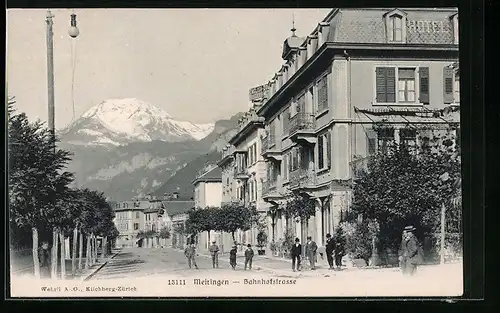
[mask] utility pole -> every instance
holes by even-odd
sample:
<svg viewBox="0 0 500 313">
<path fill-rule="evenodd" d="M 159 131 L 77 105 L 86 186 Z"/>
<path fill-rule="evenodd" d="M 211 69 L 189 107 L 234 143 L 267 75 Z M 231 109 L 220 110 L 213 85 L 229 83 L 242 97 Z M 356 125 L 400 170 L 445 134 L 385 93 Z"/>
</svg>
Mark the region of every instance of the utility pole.
<svg viewBox="0 0 500 313">
<path fill-rule="evenodd" d="M 48 10 L 46 15 L 47 31 L 47 72 L 48 94 L 48 126 L 52 136 L 55 137 L 55 108 L 54 103 L 55 99 L 54 94 L 54 71 L 53 48 L 53 16 L 50 10 Z M 53 150 L 55 154 L 55 140 Z"/>
</svg>

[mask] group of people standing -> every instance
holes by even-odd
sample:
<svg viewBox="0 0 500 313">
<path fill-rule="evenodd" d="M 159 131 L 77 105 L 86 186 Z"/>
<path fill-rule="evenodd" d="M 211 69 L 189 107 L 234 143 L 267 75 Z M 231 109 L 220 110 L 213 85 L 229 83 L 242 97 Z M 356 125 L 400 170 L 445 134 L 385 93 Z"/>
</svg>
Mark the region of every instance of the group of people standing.
<svg viewBox="0 0 500 313">
<path fill-rule="evenodd" d="M 193 265 L 197 270 L 198 268 L 195 258 L 196 252 L 195 244 L 191 243 L 185 249 L 184 253 L 188 260 L 188 265 L 190 269 Z M 209 247 L 209 251 L 212 259 L 213 268 L 219 268 L 219 256 L 220 250 L 218 246 L 214 240 Z M 245 258 L 244 267 L 245 270 L 249 269 L 250 270 L 252 269 L 252 265 L 254 254 L 251 244 L 248 244 L 244 254 Z M 229 262 L 233 270 L 235 270 L 237 265 L 237 246 L 235 243 L 229 253 Z"/>
<path fill-rule="evenodd" d="M 329 266 L 329 269 L 334 270 L 340 270 L 342 265 L 342 259 L 345 254 L 345 249 L 344 244 L 340 241 L 335 241 L 333 237 L 329 233 L 326 236 L 326 247 L 325 252 Z M 309 261 L 310 269 L 315 271 L 316 267 L 318 247 L 315 241 L 313 241 L 311 236 L 308 235 L 304 253 L 306 257 Z M 294 245 L 291 248 L 290 252 L 292 260 L 292 268 L 293 272 L 301 270 L 301 264 L 302 246 L 300 243 L 300 239 L 296 237 Z M 322 259 L 323 257 L 321 252 L 320 254 Z M 334 265 L 334 259 L 335 261 L 335 268 Z"/>
</svg>

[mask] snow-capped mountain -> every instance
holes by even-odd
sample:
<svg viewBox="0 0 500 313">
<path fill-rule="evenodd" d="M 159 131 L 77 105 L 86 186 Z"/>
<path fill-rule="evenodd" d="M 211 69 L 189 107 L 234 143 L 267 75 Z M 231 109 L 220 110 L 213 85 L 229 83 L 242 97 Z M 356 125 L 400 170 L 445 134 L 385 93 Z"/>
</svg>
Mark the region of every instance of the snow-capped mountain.
<svg viewBox="0 0 500 313">
<path fill-rule="evenodd" d="M 206 137 L 214 130 L 215 124 L 196 124 L 185 121 L 178 121 L 174 119 L 166 112 L 154 105 L 134 98 L 112 99 L 104 101 L 90 109 L 65 129 L 61 133 L 63 140 L 68 143 L 79 145 L 119 146 L 133 142 L 149 142 L 157 140 L 169 142 L 177 142 L 191 140 L 200 140 Z"/>
</svg>

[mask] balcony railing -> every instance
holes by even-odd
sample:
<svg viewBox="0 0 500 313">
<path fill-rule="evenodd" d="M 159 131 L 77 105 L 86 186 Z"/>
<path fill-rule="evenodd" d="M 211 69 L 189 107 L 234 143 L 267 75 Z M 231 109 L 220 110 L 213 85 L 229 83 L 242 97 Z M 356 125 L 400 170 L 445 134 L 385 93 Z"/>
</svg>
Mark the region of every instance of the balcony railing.
<svg viewBox="0 0 500 313">
<path fill-rule="evenodd" d="M 316 127 L 316 120 L 314 115 L 309 113 L 298 113 L 292 117 L 290 121 L 289 128 L 289 134 L 291 135 L 298 132 L 302 131 L 311 132 L 309 131 L 314 131 Z"/>
<path fill-rule="evenodd" d="M 276 181 L 268 180 L 269 181 L 264 181 L 262 185 L 262 191 L 263 195 L 267 195 L 275 191 L 276 191 L 277 187 L 277 183 Z"/>
<path fill-rule="evenodd" d="M 310 187 L 316 184 L 316 176 L 314 170 L 310 169 L 306 169 L 300 168 L 296 170 L 289 173 L 290 188 L 303 187 Z"/>
<path fill-rule="evenodd" d="M 267 137 L 263 138 L 262 137 L 261 154 L 262 154 L 266 152 L 277 145 L 276 144 L 275 136 L 269 135 Z"/>
<path fill-rule="evenodd" d="M 234 177 L 240 179 L 244 178 L 248 178 L 249 175 L 246 166 L 240 167 L 239 167 L 240 166 L 236 167 L 235 166 Z"/>
</svg>

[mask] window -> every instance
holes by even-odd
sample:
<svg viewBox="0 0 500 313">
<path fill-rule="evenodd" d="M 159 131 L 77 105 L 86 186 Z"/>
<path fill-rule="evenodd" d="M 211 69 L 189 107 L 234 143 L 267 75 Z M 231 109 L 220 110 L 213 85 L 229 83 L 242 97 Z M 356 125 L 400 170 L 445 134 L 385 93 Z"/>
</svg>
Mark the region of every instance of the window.
<svg viewBox="0 0 500 313">
<path fill-rule="evenodd" d="M 330 168 L 331 160 L 331 141 L 330 132 L 326 132 L 328 133 L 323 134 L 318 137 L 318 169 L 321 170 Z"/>
<path fill-rule="evenodd" d="M 291 155 L 291 159 L 290 172 L 297 170 L 299 166 L 299 153 L 298 148 L 292 148 Z"/>
<path fill-rule="evenodd" d="M 283 135 L 287 135 L 289 131 L 289 126 L 291 114 L 290 109 L 291 111 L 291 106 L 290 106 L 286 108 L 282 115 L 282 119 L 283 121 L 282 126 L 283 124 Z"/>
<path fill-rule="evenodd" d="M 269 143 L 269 147 L 273 146 L 275 143 L 276 130 L 275 126 L 276 122 L 276 119 L 272 121 L 271 122 L 269 126 L 269 137 L 268 141 Z"/>
<path fill-rule="evenodd" d="M 317 85 L 318 95 L 318 112 L 320 112 L 324 111 L 329 108 L 328 107 L 328 79 L 327 81 L 328 76 L 326 75 L 318 81 L 318 87 Z"/>
<path fill-rule="evenodd" d="M 403 20 L 401 16 L 397 15 L 393 15 L 390 22 L 392 27 L 392 41 L 399 42 L 403 41 Z"/>
<path fill-rule="evenodd" d="M 398 68 L 398 102 L 415 102 L 415 69 L 403 68 Z"/>
<path fill-rule="evenodd" d="M 389 147 L 394 141 L 394 129 L 392 128 L 381 128 L 377 130 L 378 143 L 378 147 L 379 149 L 382 153 L 387 153 L 387 151 Z"/>
<path fill-rule="evenodd" d="M 136 218 L 139 218 L 140 216 L 139 212 L 136 212 Z"/>
<path fill-rule="evenodd" d="M 134 230 L 138 230 L 139 228 L 139 223 L 134 223 Z"/>
<path fill-rule="evenodd" d="M 303 94 L 297 99 L 296 106 L 296 113 L 305 113 L 305 94 Z"/>
<path fill-rule="evenodd" d="M 416 143 L 416 130 L 413 128 L 404 128 L 399 130 L 400 144 L 403 145 L 410 146 L 414 146 Z"/>
<path fill-rule="evenodd" d="M 283 179 L 284 181 L 288 181 L 288 161 L 289 155 L 288 153 L 284 155 L 283 160 Z"/>
<path fill-rule="evenodd" d="M 313 86 L 309 88 L 308 92 L 310 96 L 311 102 L 311 104 L 310 104 L 314 111 L 315 110 L 316 110 L 317 106 L 316 102 L 315 104 L 316 99 L 314 91 L 314 86 Z M 318 112 L 314 112 L 316 113 Z"/>
</svg>

